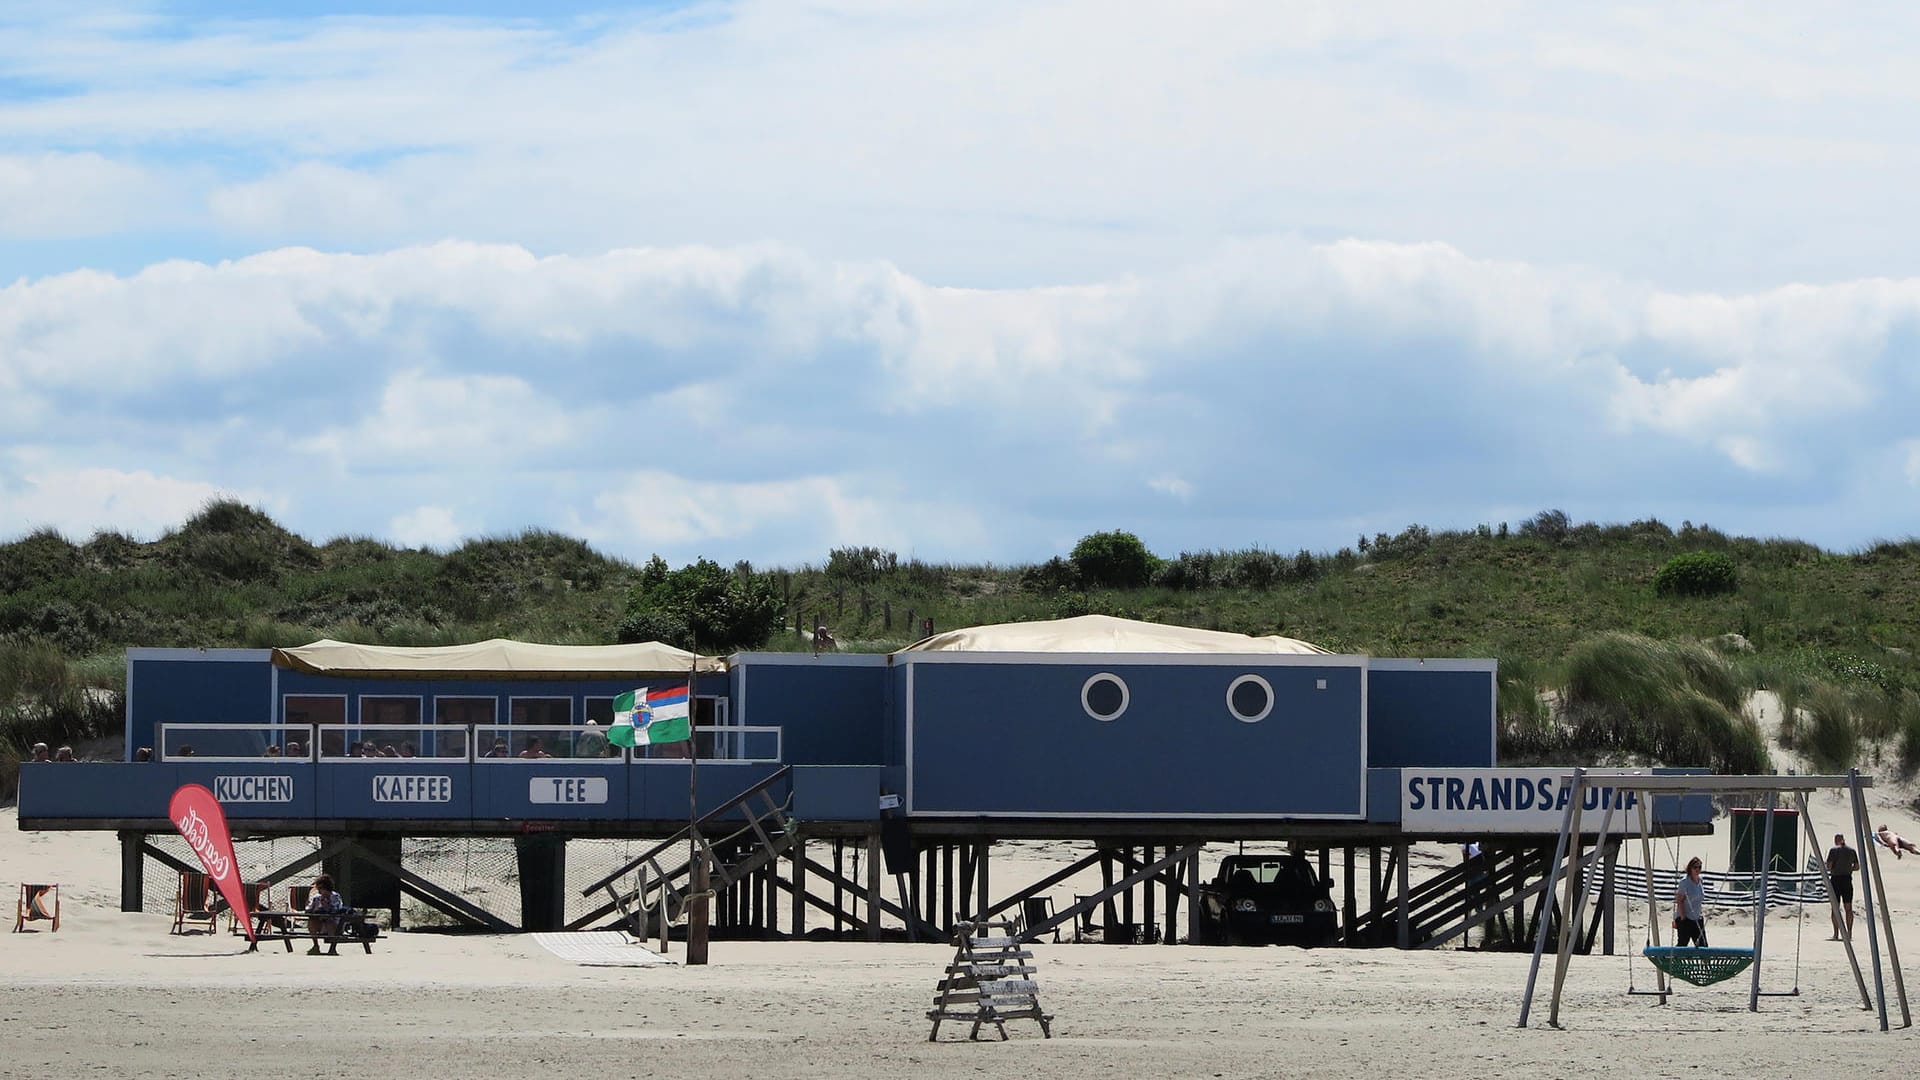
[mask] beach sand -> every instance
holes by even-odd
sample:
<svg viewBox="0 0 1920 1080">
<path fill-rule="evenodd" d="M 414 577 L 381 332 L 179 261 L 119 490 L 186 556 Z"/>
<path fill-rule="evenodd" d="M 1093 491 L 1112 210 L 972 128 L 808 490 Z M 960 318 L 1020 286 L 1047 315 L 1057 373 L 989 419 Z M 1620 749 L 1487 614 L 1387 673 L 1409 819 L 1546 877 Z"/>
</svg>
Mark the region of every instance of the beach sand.
<svg viewBox="0 0 1920 1080">
<path fill-rule="evenodd" d="M 940 1044 L 928 1044 L 925 1011 L 952 950 L 948 945 L 717 941 L 708 967 L 582 968 L 550 954 L 527 935 L 467 936 L 404 932 L 380 939 L 371 957 L 351 946 L 334 958 L 284 952 L 276 943 L 249 955 L 240 937 L 168 934 L 169 917 L 117 911 L 118 849 L 113 833 L 22 833 L 12 810 L 0 811 L 0 874 L 9 882 L 55 879 L 65 886 L 62 930 L 8 936 L 0 954 L 0 1075 L 30 1077 L 107 1076 L 586 1077 L 668 1076 L 885 1077 L 1008 1075 L 1043 1077 L 1230 1077 L 1383 1075 L 1437 1077 L 1825 1073 L 1904 1075 L 1912 1030 L 1880 1034 L 1875 1014 L 1862 1010 L 1823 909 L 1769 918 L 1766 988 L 1799 986 L 1800 997 L 1763 997 L 1759 1013 L 1748 1013 L 1746 977 L 1703 990 L 1684 986 L 1669 1006 L 1625 994 L 1630 962 L 1641 989 L 1652 985 L 1652 968 L 1621 956 L 1575 957 L 1559 1031 L 1546 1026 L 1547 963 L 1532 1028 L 1515 1028 L 1528 957 L 1515 953 L 1037 944 L 1041 1003 L 1056 1017 L 1052 1040 L 1026 1020 L 1010 1023 L 1011 1041 L 967 1043 L 965 1025 L 944 1025 Z M 1895 925 L 1909 956 L 1920 955 L 1920 856 L 1912 862 L 1883 858 Z M 995 848 L 995 880 L 1005 886 L 1044 874 L 1043 853 Z M 1910 836 L 1919 836 L 1904 789 L 1881 788 L 1872 815 Z M 1659 862 L 1697 851 L 1719 868 L 1728 854 L 1723 820 L 1720 835 L 1660 849 Z M 1749 943 L 1751 919 L 1715 912 L 1710 923 L 1716 946 Z M 1813 811 L 1824 842 L 1842 825 L 1840 797 L 1818 795 Z M 1446 846 L 1429 844 L 1421 861 L 1434 866 L 1455 856 Z M 1620 938 L 1644 937 L 1643 909 Z"/>
</svg>

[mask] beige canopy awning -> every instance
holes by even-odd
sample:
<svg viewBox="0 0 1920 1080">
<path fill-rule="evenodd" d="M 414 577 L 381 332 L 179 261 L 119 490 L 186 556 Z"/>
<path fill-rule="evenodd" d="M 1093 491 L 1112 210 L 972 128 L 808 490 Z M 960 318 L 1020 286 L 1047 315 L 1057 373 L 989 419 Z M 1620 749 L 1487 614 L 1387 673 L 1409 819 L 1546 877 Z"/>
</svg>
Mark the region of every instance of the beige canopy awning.
<svg viewBox="0 0 1920 1080">
<path fill-rule="evenodd" d="M 413 647 L 359 645 L 325 639 L 301 647 L 273 650 L 274 665 L 317 674 L 372 677 L 413 677 L 521 678 L 567 676 L 582 678 L 621 678 L 630 676 L 687 674 L 694 667 L 693 653 L 657 642 L 633 644 L 581 646 L 539 644 L 499 639 L 455 646 Z M 701 657 L 698 662 L 700 673 L 720 672 L 725 666 L 719 658 Z"/>
<path fill-rule="evenodd" d="M 928 651 L 1115 653 L 1305 654 L 1329 654 L 1328 650 L 1307 642 L 1280 636 L 1256 636 L 1160 624 L 1101 615 L 1088 615 L 1060 620 L 1002 624 L 961 629 L 929 637 L 904 648 L 899 652 Z"/>
</svg>

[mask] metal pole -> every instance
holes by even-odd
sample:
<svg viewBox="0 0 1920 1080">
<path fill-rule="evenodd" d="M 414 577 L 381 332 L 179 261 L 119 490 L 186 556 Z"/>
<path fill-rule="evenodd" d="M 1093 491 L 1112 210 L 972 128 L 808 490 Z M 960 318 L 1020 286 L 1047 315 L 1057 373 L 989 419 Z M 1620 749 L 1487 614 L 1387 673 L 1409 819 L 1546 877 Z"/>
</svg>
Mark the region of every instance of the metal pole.
<svg viewBox="0 0 1920 1080">
<path fill-rule="evenodd" d="M 1872 1009 L 1872 1003 L 1850 934 L 1839 935 L 1845 949 L 1863 1009 Z M 1805 832 L 1811 844 L 1811 850 L 1817 858 L 1823 849 L 1822 841 L 1812 825 L 1806 792 L 1796 792 L 1797 803 Z M 1828 889 L 1830 913 L 1835 927 L 1842 928 L 1845 924 L 1839 899 L 1829 883 Z M 1821 874 L 1825 874 L 1825 863 L 1823 858 L 1820 863 L 1822 867 Z"/>
<path fill-rule="evenodd" d="M 1543 915 L 1538 926 L 1525 989 L 1517 1026 L 1523 1028 L 1527 1025 L 1548 930 L 1551 920 Z M 1550 904 L 1552 895 L 1566 848 L 1576 802 L 1571 800 L 1563 815 L 1563 820 L 1554 855 L 1548 869 L 1548 878 L 1543 894 L 1543 903 Z M 1584 769 L 1575 769 L 1573 782 L 1578 785 L 1584 773 Z"/>
<path fill-rule="evenodd" d="M 693 653 L 688 685 L 689 738 L 688 743 L 689 773 L 689 863 L 692 886 L 690 899 L 687 960 L 688 965 L 704 965 L 708 958 L 708 893 L 710 884 L 707 861 L 701 850 L 701 840 L 697 831 L 697 766 L 698 758 L 696 728 L 697 681 L 699 658 L 697 648 L 690 649 Z M 689 646 L 697 646 L 697 639 L 691 638 Z"/>
<path fill-rule="evenodd" d="M 1661 946 L 1657 891 L 1653 878 L 1653 864 L 1650 840 L 1650 816 L 1649 804 L 1652 797 L 1649 792 L 1638 792 L 1638 814 L 1644 874 L 1647 886 L 1649 937 L 1651 946 L 1657 948 Z M 1656 984 L 1660 1005 L 1667 1005 L 1671 986 L 1665 971 L 1656 965 Z"/>
<path fill-rule="evenodd" d="M 1754 940 L 1753 946 L 1754 958 L 1751 970 L 1749 1012 L 1757 1012 L 1764 950 L 1764 935 L 1770 886 L 1774 820 L 1778 797 L 1778 792 L 1768 792 L 1765 819 L 1765 831 L 1763 837 L 1761 878 L 1755 913 Z"/>
<path fill-rule="evenodd" d="M 1882 902 L 1879 906 L 1882 928 L 1886 935 L 1889 966 L 1892 972 L 1896 994 L 1901 1010 L 1903 1027 L 1911 1027 L 1912 1023 L 1892 927 L 1890 906 L 1882 890 Z M 1875 882 L 1884 885 L 1877 847 L 1867 846 L 1868 856 Z"/>
<path fill-rule="evenodd" d="M 1875 918 L 1874 887 L 1868 861 L 1861 861 L 1862 896 L 1869 936 L 1869 948 L 1874 978 L 1874 995 L 1881 1031 L 1889 1030 L 1884 981 L 1878 945 Z M 1848 771 L 1848 786 L 1852 796 L 1852 813 L 1862 860 L 1870 860 L 1875 856 L 1869 847 L 1870 839 L 1867 829 L 1864 802 L 1857 768 Z"/>
<path fill-rule="evenodd" d="M 1570 792 L 1571 812 L 1570 829 L 1571 847 L 1568 853 L 1568 868 L 1565 897 L 1562 907 L 1562 923 L 1558 946 L 1553 991 L 1550 1001 L 1549 1024 L 1558 1027 L 1558 1014 L 1567 970 L 1570 965 L 1573 937 L 1578 933 L 1576 905 L 1582 879 L 1582 855 L 1581 821 L 1586 784 L 1584 770 L 1576 770 Z M 1551 889 L 1546 896 L 1551 900 Z"/>
</svg>

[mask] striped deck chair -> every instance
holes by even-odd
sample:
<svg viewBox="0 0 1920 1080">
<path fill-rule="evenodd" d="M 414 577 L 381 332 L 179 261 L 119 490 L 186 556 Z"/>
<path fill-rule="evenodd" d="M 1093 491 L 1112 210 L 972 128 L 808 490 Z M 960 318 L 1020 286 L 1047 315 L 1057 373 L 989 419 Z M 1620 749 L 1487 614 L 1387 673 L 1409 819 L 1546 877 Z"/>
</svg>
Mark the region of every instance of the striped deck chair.
<svg viewBox="0 0 1920 1080">
<path fill-rule="evenodd" d="M 238 933 L 242 918 L 250 918 L 252 912 L 257 911 L 266 903 L 270 903 L 271 882 L 242 882 L 243 898 L 248 912 L 244 915 L 231 909 L 227 911 L 229 933 Z"/>
<path fill-rule="evenodd" d="M 18 901 L 14 932 L 23 932 L 28 921 L 50 920 L 49 932 L 57 932 L 60 924 L 59 886 L 55 884 L 22 884 Z"/>
<path fill-rule="evenodd" d="M 203 922 L 208 932 L 213 932 L 218 913 L 211 904 L 210 878 L 203 872 L 182 871 L 180 878 L 171 933 L 184 933 L 186 924 L 194 921 Z"/>
</svg>

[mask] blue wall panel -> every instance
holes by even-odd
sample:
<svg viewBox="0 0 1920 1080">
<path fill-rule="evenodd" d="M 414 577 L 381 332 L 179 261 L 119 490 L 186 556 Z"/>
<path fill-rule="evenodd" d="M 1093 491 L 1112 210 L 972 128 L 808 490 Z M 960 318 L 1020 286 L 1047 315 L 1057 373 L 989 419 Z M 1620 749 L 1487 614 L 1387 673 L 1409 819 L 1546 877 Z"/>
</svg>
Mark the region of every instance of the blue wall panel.
<svg viewBox="0 0 1920 1080">
<path fill-rule="evenodd" d="M 1373 767 L 1485 768 L 1497 765 L 1494 723 L 1495 674 L 1490 670 L 1456 670 L 1445 660 L 1426 667 L 1400 667 L 1410 661 L 1375 661 L 1368 674 L 1368 764 Z"/>
<path fill-rule="evenodd" d="M 878 801 L 881 769 L 876 766 L 798 766 L 793 769 L 793 813 L 796 818 L 809 821 L 873 821 L 879 818 Z"/>
<path fill-rule="evenodd" d="M 481 760 L 472 765 L 473 815 L 475 819 L 510 820 L 580 820 L 625 819 L 629 808 L 628 773 L 635 771 L 618 759 L 570 761 L 565 759 L 525 760 Z"/>
<path fill-rule="evenodd" d="M 749 726 L 781 726 L 783 757 L 789 765 L 878 765 L 884 761 L 883 718 L 887 675 L 884 656 L 810 659 L 795 663 L 791 658 L 759 659 L 750 654 L 735 658 L 734 689 L 739 708 L 736 720 Z"/>
<path fill-rule="evenodd" d="M 1364 813 L 1362 671 L 1358 666 L 1131 662 L 1118 663 L 914 662 L 911 708 L 911 810 L 915 813 L 1018 815 L 1268 815 L 1361 817 Z M 1122 715 L 1108 723 L 1092 718 L 1081 708 L 1082 683 L 1100 671 L 1119 675 L 1130 689 L 1130 702 Z M 1227 687 L 1238 676 L 1252 673 L 1266 678 L 1275 691 L 1272 713 L 1257 723 L 1242 723 L 1227 710 Z"/>
<path fill-rule="evenodd" d="M 464 761 L 444 763 L 428 758 L 400 759 L 379 758 L 344 761 L 318 767 L 320 781 L 315 814 L 322 819 L 342 818 L 435 820 L 471 818 L 474 810 L 472 765 Z"/>
<path fill-rule="evenodd" d="M 272 671 L 265 651 L 219 650 L 145 650 L 129 654 L 128 748 L 156 747 L 155 733 L 160 723 L 230 723 L 261 724 L 273 722 Z M 166 652 L 169 658 L 149 658 L 144 652 Z"/>
<path fill-rule="evenodd" d="M 629 799 L 630 813 L 635 819 L 685 821 L 689 813 L 688 772 L 686 765 L 675 762 L 648 762 L 630 766 L 637 789 Z M 699 764 L 697 774 L 698 814 L 704 815 L 736 797 L 739 793 L 778 770 L 780 765 L 765 763 L 703 762 Z M 776 802 L 782 796 L 775 792 Z"/>
</svg>

